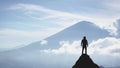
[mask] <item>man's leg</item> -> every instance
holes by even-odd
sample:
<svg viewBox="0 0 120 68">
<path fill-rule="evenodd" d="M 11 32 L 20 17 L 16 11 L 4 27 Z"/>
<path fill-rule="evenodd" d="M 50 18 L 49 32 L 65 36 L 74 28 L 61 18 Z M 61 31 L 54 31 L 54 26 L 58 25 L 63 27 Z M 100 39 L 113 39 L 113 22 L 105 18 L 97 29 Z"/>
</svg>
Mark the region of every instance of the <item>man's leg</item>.
<svg viewBox="0 0 120 68">
<path fill-rule="evenodd" d="M 85 54 L 87 54 L 87 47 L 85 47 Z"/>
<path fill-rule="evenodd" d="M 84 48 L 83 46 L 82 49 L 82 53 L 83 55 Z"/>
</svg>

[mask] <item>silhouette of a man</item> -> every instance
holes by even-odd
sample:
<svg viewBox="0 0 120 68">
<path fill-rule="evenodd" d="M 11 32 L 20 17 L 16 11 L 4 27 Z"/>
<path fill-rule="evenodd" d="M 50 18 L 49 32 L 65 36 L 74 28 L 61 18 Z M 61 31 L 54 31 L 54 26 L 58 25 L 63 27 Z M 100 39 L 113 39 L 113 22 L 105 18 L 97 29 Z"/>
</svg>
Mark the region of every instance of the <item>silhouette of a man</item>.
<svg viewBox="0 0 120 68">
<path fill-rule="evenodd" d="M 84 36 L 81 42 L 82 50 L 82 55 L 84 51 L 85 48 L 85 54 L 87 54 L 87 50 L 88 42 L 86 38 L 86 36 Z"/>
</svg>

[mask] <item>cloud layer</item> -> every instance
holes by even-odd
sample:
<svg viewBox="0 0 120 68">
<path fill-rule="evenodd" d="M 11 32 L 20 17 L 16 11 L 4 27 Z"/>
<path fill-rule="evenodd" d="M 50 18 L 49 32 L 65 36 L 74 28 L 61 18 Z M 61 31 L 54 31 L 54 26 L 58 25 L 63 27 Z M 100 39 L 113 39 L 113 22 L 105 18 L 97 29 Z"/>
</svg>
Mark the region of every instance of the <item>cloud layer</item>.
<svg viewBox="0 0 120 68">
<path fill-rule="evenodd" d="M 107 38 L 100 39 L 96 41 L 94 41 L 90 44 L 91 46 L 92 47 L 96 50 L 94 52 L 104 55 L 109 55 L 116 56 L 120 56 L 120 50 L 119 52 L 120 48 L 120 45 L 119 47 L 120 43 L 120 39 L 119 39 L 112 37 L 105 37 Z"/>
<path fill-rule="evenodd" d="M 112 37 L 107 37 L 105 38 L 99 39 L 90 43 L 88 49 L 88 53 L 91 54 L 108 55 L 111 56 L 120 56 L 120 45 L 119 47 L 120 43 L 120 39 L 119 39 Z M 41 52 L 49 53 L 60 54 L 66 53 L 67 54 L 74 54 L 78 55 L 81 54 L 81 45 L 80 47 L 81 40 L 77 40 L 79 41 L 74 41 L 71 43 L 68 41 L 60 41 L 60 43 L 61 47 L 57 49 L 51 49 L 45 50 L 41 50 Z"/>
</svg>

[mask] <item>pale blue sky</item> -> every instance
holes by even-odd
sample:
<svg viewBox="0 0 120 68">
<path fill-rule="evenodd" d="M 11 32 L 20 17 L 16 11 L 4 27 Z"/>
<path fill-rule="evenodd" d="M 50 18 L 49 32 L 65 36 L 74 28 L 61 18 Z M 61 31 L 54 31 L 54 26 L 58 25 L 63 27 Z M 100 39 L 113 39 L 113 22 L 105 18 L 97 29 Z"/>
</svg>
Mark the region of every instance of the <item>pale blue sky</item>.
<svg viewBox="0 0 120 68">
<path fill-rule="evenodd" d="M 0 0 L 0 44 L 1 42 L 0 48 L 13 48 L 20 45 L 20 46 L 24 44 L 25 45 L 32 43 L 30 42 L 38 41 L 47 37 L 59 31 L 76 23 L 80 21 L 85 20 L 93 22 L 101 28 L 113 30 L 111 32 L 113 35 L 116 34 L 116 29 L 113 25 L 113 22 L 120 18 L 120 0 L 28 0 Z M 111 27 L 107 27 L 110 25 L 111 25 Z"/>
</svg>

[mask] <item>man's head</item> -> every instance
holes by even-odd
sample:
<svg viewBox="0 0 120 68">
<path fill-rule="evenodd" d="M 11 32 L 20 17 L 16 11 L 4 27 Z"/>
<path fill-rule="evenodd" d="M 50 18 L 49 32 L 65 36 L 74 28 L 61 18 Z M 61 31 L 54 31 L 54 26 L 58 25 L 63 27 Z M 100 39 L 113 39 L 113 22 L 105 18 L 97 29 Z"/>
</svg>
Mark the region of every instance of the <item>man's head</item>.
<svg viewBox="0 0 120 68">
<path fill-rule="evenodd" d="M 86 36 L 84 36 L 83 39 L 86 39 Z"/>
</svg>

